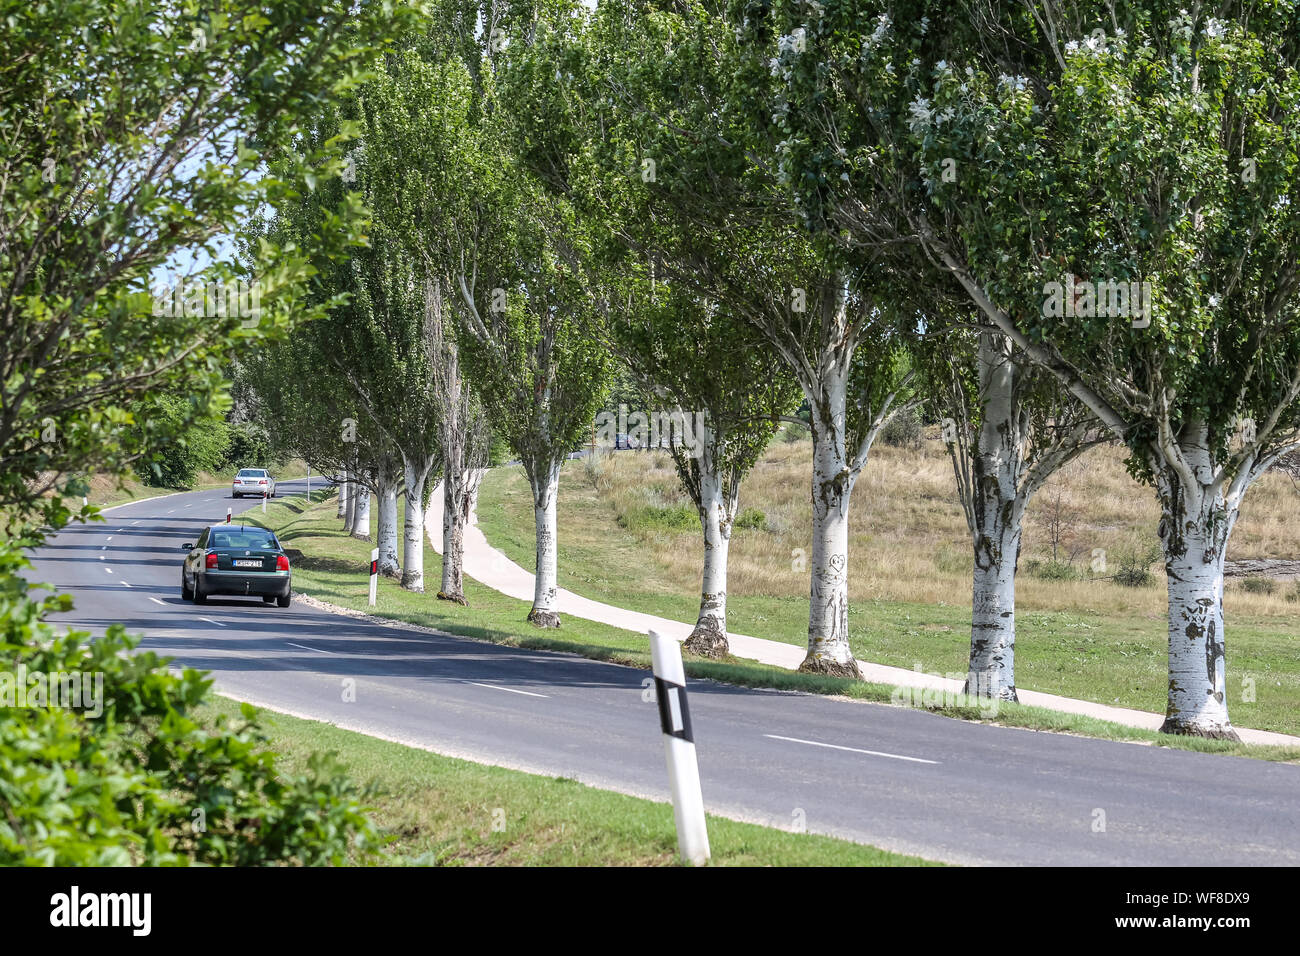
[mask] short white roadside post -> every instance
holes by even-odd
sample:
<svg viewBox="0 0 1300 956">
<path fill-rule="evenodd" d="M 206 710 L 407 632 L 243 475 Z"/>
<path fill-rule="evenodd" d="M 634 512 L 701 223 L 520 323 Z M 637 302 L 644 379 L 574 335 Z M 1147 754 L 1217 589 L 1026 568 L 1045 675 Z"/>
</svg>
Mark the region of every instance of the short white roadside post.
<svg viewBox="0 0 1300 956">
<path fill-rule="evenodd" d="M 308 465 L 306 480 L 306 495 L 308 503 L 310 503 L 311 485 L 311 469 Z"/>
<path fill-rule="evenodd" d="M 266 508 L 268 496 L 268 492 L 264 492 L 262 506 L 262 511 L 264 515 L 266 512 Z"/>
<path fill-rule="evenodd" d="M 688 707 L 680 645 L 677 640 L 649 631 L 655 685 L 666 757 L 680 856 L 698 866 L 708 861 L 710 854 L 696 751 Z"/>
<path fill-rule="evenodd" d="M 369 606 L 375 606 L 376 602 L 379 551 L 376 547 L 371 553 L 369 592 Z"/>
<path fill-rule="evenodd" d="M 231 523 L 232 517 L 232 507 L 228 507 L 226 519 L 227 524 Z"/>
</svg>

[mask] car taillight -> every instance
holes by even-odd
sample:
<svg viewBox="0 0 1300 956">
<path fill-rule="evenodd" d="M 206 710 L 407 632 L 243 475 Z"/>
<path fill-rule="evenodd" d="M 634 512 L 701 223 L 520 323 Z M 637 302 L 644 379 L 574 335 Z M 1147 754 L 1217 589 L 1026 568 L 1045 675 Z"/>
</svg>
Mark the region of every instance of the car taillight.
<svg viewBox="0 0 1300 956">
<path fill-rule="evenodd" d="M 218 555 L 215 553 L 208 553 L 206 557 L 205 567 L 210 569 L 214 569 L 218 567 Z"/>
<path fill-rule="evenodd" d="M 286 571 L 290 570 L 289 562 L 287 557 L 283 555 L 278 555 L 276 559 L 276 571 Z"/>
<path fill-rule="evenodd" d="M 268 483 L 267 482 L 266 480 L 260 480 L 259 483 L 260 485 L 264 485 Z"/>
</svg>

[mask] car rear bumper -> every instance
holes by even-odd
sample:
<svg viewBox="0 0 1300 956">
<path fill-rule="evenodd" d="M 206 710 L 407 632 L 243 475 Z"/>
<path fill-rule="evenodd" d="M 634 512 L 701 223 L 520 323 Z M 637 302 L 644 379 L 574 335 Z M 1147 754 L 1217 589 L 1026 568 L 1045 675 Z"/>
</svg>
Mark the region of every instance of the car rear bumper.
<svg viewBox="0 0 1300 956">
<path fill-rule="evenodd" d="M 211 595 L 249 595 L 285 597 L 289 595 L 291 590 L 291 572 L 286 571 L 266 572 L 224 571 L 207 569 L 200 573 L 201 587 L 204 593 Z"/>
</svg>

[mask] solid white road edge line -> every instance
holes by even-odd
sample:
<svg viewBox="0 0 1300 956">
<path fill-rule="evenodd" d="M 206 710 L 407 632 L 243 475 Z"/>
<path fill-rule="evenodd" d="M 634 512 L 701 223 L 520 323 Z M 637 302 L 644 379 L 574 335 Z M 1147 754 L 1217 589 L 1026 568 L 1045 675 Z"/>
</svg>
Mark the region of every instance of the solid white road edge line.
<svg viewBox="0 0 1300 956">
<path fill-rule="evenodd" d="M 834 749 L 914 762 L 928 764 L 938 764 L 938 761 L 864 749 L 819 742 L 773 734 L 764 734 L 764 736 L 775 739 Z"/>
<path fill-rule="evenodd" d="M 218 626 L 227 626 L 221 622 L 205 617 L 201 617 L 199 619 Z"/>
<path fill-rule="evenodd" d="M 336 652 L 332 652 L 290 642 L 285 642 L 290 646 L 311 651 L 337 656 Z"/>
<path fill-rule="evenodd" d="M 528 696 L 549 699 L 549 695 L 545 695 L 504 687 L 502 686 L 466 680 L 465 683 L 471 684 L 482 687 Z"/>
</svg>

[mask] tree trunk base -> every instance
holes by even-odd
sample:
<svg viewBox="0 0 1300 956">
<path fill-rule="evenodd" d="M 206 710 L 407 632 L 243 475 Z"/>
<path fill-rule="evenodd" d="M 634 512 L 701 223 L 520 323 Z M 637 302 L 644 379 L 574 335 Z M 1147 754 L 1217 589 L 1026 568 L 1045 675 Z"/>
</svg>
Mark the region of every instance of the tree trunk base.
<svg viewBox="0 0 1300 956">
<path fill-rule="evenodd" d="M 386 578 L 400 581 L 402 574 L 400 567 L 398 568 L 385 569 L 383 568 L 379 569 L 379 575 Z"/>
<path fill-rule="evenodd" d="M 558 628 L 562 625 L 558 614 L 552 611 L 532 608 L 527 617 L 527 622 L 539 628 Z"/>
<path fill-rule="evenodd" d="M 361 540 L 369 542 L 371 539 L 369 533 L 361 533 L 353 532 L 351 537 Z"/>
<path fill-rule="evenodd" d="M 459 593 L 455 594 L 448 594 L 440 590 L 437 594 L 438 599 L 458 604 L 462 606 L 468 606 L 468 602 L 464 595 Z"/>
<path fill-rule="evenodd" d="M 971 690 L 971 682 L 968 678 L 963 687 L 962 693 L 967 696 L 983 697 L 989 699 L 995 699 L 1015 703 L 1019 703 L 1018 697 L 1016 689 L 1013 685 L 1000 688 L 996 695 L 988 694 L 980 694 Z"/>
<path fill-rule="evenodd" d="M 404 575 L 401 581 L 401 587 L 414 593 L 424 593 L 424 586 L 422 580 L 418 583 Z"/>
<path fill-rule="evenodd" d="M 801 673 L 857 680 L 864 680 L 854 659 L 845 663 L 837 662 L 828 658 L 819 658 L 809 655 L 801 664 L 797 670 Z"/>
<path fill-rule="evenodd" d="M 725 631 L 718 629 L 715 623 L 711 621 L 706 624 L 697 624 L 693 631 L 683 643 L 683 647 L 687 652 L 715 660 L 724 659 L 729 653 L 729 644 Z"/>
<path fill-rule="evenodd" d="M 1229 725 L 1206 727 L 1177 720 L 1167 717 L 1160 728 L 1160 732 L 1177 735 L 1196 737 L 1204 739 L 1223 740 L 1233 742 L 1240 742 L 1240 737 L 1234 728 Z"/>
</svg>

